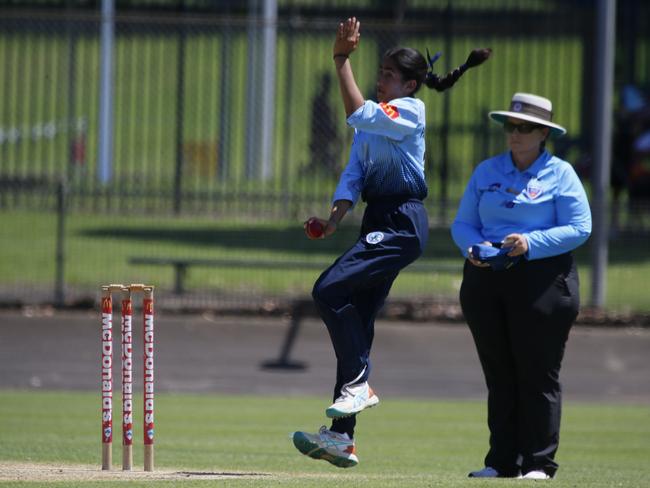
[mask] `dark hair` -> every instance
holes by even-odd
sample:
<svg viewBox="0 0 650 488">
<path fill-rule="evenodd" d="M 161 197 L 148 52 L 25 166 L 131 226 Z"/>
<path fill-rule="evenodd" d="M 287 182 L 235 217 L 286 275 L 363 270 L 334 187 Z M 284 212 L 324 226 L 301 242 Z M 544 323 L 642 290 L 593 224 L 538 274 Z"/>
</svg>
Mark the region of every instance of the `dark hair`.
<svg viewBox="0 0 650 488">
<path fill-rule="evenodd" d="M 452 87 L 468 68 L 466 63 L 453 70 L 441 78 L 436 74 L 429 70 L 429 66 L 424 56 L 418 51 L 414 49 L 406 47 L 395 47 L 388 50 L 384 53 L 384 58 L 390 58 L 395 64 L 405 81 L 416 80 L 416 87 L 412 94 L 416 93 L 420 88 L 423 83 L 429 88 L 434 89 L 440 92 Z"/>
<path fill-rule="evenodd" d="M 384 54 L 384 58 L 388 58 L 392 60 L 405 81 L 416 80 L 416 87 L 413 94 L 419 90 L 426 77 L 428 69 L 427 63 L 424 57 L 421 53 L 414 49 L 406 47 L 395 47 L 387 50 Z"/>
</svg>

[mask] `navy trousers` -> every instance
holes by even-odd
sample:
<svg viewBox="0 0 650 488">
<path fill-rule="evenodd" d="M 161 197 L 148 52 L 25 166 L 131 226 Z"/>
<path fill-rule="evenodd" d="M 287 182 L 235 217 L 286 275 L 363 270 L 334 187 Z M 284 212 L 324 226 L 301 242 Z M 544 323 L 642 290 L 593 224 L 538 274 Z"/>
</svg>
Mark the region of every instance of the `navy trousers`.
<svg viewBox="0 0 650 488">
<path fill-rule="evenodd" d="M 342 386 L 347 383 L 359 383 L 367 381 L 371 369 L 370 352 L 374 335 L 374 320 L 383 305 L 393 283 L 400 271 L 422 254 L 428 238 L 428 217 L 421 199 L 396 199 L 369 202 L 364 214 L 360 235 L 355 244 L 326 269 L 315 283 L 312 294 L 321 316 L 327 327 L 337 359 L 336 381 L 333 398 L 340 396 Z M 353 436 L 356 419 L 352 416 L 333 420 L 331 430 Z"/>
<path fill-rule="evenodd" d="M 477 267 L 466 261 L 460 295 L 461 306 L 475 342 L 488 389 L 488 424 L 490 432 L 490 448 L 484 462 L 506 476 L 514 476 L 521 470 L 524 474 L 533 470 L 541 470 L 553 477 L 558 467 L 554 459 L 559 443 L 561 408 L 561 389 L 559 374 L 568 335 L 579 309 L 578 275 L 571 254 L 565 254 L 554 257 L 530 261 L 522 260 L 509 270 L 499 271 Z"/>
</svg>

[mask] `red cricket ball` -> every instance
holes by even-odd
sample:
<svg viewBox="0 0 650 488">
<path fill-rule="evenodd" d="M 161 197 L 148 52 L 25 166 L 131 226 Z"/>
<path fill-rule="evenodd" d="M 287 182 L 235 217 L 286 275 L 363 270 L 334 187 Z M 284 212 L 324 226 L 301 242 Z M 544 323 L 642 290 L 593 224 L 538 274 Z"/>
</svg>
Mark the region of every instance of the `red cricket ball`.
<svg viewBox="0 0 650 488">
<path fill-rule="evenodd" d="M 323 236 L 324 231 L 324 227 L 320 221 L 315 218 L 312 218 L 308 220 L 306 228 L 306 232 L 309 237 L 313 239 L 317 239 Z"/>
</svg>

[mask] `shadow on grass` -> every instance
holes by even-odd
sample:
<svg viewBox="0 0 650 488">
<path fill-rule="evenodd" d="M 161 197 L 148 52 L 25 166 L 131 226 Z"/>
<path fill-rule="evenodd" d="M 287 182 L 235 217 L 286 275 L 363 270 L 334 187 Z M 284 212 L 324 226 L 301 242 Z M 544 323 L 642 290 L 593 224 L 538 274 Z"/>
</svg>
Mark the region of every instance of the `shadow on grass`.
<svg viewBox="0 0 650 488">
<path fill-rule="evenodd" d="M 106 238 L 119 239 L 144 243 L 172 243 L 192 247 L 216 247 L 233 249 L 286 252 L 302 255 L 323 254 L 340 254 L 353 244 L 358 236 L 359 228 L 351 226 L 343 226 L 330 239 L 310 241 L 304 234 L 302 227 L 294 227 L 234 229 L 209 227 L 184 228 L 162 227 L 153 227 L 136 229 L 127 227 L 103 227 L 81 230 L 78 234 L 86 237 L 102 239 Z M 429 237 L 429 241 L 423 257 L 431 259 L 460 259 L 459 253 L 452 241 L 448 229 L 431 229 Z"/>
<path fill-rule="evenodd" d="M 172 243 L 192 247 L 216 247 L 234 249 L 285 252 L 301 255 L 326 254 L 339 255 L 355 242 L 359 232 L 357 226 L 343 226 L 330 239 L 313 241 L 307 240 L 301 226 L 288 226 L 273 228 L 248 228 L 198 227 L 189 229 L 167 226 L 135 229 L 131 227 L 101 227 L 82 230 L 78 233 L 84 237 L 121 239 L 146 243 Z M 637 238 L 633 235 L 616 238 L 610 242 L 609 259 L 610 264 L 640 263 L 650 260 L 647 238 Z M 423 258 L 433 260 L 446 260 L 461 259 L 459 252 L 452 240 L 449 230 L 445 228 L 435 228 L 430 230 L 429 239 Z M 591 241 L 579 248 L 575 253 L 578 263 L 582 265 L 591 265 Z"/>
</svg>

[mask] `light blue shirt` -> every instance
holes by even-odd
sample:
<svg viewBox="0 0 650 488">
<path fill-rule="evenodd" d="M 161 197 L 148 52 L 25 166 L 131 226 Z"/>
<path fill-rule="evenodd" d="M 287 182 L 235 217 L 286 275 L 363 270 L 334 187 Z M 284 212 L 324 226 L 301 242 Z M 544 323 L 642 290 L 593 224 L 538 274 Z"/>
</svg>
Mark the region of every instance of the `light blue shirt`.
<svg viewBox="0 0 650 488">
<path fill-rule="evenodd" d="M 427 196 L 427 187 L 424 175 L 425 131 L 425 107 L 422 100 L 406 97 L 379 104 L 368 100 L 347 118 L 347 123 L 356 130 L 348 163 L 341 176 L 332 200 L 348 200 L 355 204 L 361 194 L 365 200 L 394 195 L 406 195 L 421 199 Z"/>
<path fill-rule="evenodd" d="M 510 233 L 519 233 L 526 237 L 529 249 L 525 257 L 530 260 L 545 258 L 569 252 L 584 243 L 591 233 L 591 213 L 584 189 L 572 165 L 544 151 L 528 169 L 520 172 L 513 163 L 510 151 L 484 161 L 476 167 L 467 185 L 451 230 L 453 239 L 466 258 L 469 247 L 482 241 L 501 242 Z"/>
</svg>

